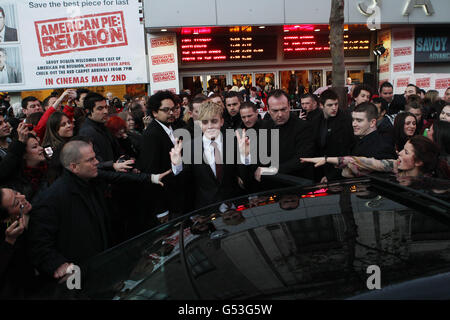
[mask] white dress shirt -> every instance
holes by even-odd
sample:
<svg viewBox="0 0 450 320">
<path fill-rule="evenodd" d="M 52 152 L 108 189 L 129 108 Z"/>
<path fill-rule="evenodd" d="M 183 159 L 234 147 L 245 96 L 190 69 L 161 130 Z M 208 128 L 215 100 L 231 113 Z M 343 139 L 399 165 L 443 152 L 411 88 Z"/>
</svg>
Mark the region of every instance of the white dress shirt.
<svg viewBox="0 0 450 320">
<path fill-rule="evenodd" d="M 211 168 L 211 169 L 216 177 L 215 155 L 214 152 L 214 147 L 211 143 L 215 140 L 216 143 L 222 159 L 222 164 L 225 164 L 225 161 L 223 151 L 223 137 L 221 132 L 218 137 L 214 140 L 209 139 L 204 135 L 202 136 L 203 150 L 203 157 L 207 163 Z M 176 166 L 172 164 L 172 170 L 174 175 L 178 175 L 183 169 L 183 164 L 181 163 Z M 250 154 L 246 157 L 240 154 L 240 159 L 242 164 L 249 165 L 251 162 L 251 158 Z"/>
<path fill-rule="evenodd" d="M 174 145 L 176 144 L 176 140 L 171 127 L 168 127 L 159 121 L 155 119 L 153 120 L 157 121 L 160 124 L 171 140 Z"/>
</svg>

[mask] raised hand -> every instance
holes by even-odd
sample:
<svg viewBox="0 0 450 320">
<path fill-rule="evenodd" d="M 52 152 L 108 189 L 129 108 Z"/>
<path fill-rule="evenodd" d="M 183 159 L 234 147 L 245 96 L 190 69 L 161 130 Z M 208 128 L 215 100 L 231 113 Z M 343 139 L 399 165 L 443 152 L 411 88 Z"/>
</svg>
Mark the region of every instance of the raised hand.
<svg viewBox="0 0 450 320">
<path fill-rule="evenodd" d="M 237 129 L 235 132 L 238 143 L 240 153 L 246 157 L 250 154 L 250 143 L 249 139 L 246 135 L 246 129 L 243 129 L 241 135 Z"/>
<path fill-rule="evenodd" d="M 5 234 L 5 241 L 12 245 L 16 242 L 17 238 L 22 234 L 25 228 L 23 218 L 20 219 L 15 221 L 6 229 Z"/>
<path fill-rule="evenodd" d="M 303 120 L 307 120 L 306 116 L 306 112 L 305 112 L 302 110 L 300 110 L 299 117 L 299 119 Z"/>
<path fill-rule="evenodd" d="M 17 130 L 18 136 L 18 140 L 24 143 L 27 139 L 28 135 L 31 131 L 28 129 L 30 124 L 29 124 L 22 122 L 20 123 L 19 124 Z"/>
<path fill-rule="evenodd" d="M 181 152 L 182 150 L 182 140 L 178 139 L 174 147 L 171 149 L 170 154 L 171 161 L 174 166 L 177 166 L 181 164 L 182 160 Z"/>
</svg>

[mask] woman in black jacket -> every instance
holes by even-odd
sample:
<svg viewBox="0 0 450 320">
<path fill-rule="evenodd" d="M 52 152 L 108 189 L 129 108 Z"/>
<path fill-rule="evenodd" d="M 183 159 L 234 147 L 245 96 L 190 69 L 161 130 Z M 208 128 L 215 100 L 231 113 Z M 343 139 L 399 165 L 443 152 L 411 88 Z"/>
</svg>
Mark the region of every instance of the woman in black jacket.
<svg viewBox="0 0 450 320">
<path fill-rule="evenodd" d="M 0 188 L 0 299 L 20 299 L 29 298 L 37 287 L 37 279 L 34 275 L 34 270 L 28 257 L 26 237 L 29 218 L 28 214 L 31 209 L 31 205 L 23 195 L 11 189 L 5 188 Z"/>
<path fill-rule="evenodd" d="M 63 168 L 60 162 L 59 157 L 60 152 L 64 144 L 72 138 L 73 134 L 73 129 L 74 127 L 72 122 L 67 115 L 62 112 L 54 112 L 49 118 L 46 126 L 46 130 L 42 145 L 44 149 L 45 155 L 48 160 L 48 171 L 47 178 L 50 184 L 62 174 Z"/>
</svg>

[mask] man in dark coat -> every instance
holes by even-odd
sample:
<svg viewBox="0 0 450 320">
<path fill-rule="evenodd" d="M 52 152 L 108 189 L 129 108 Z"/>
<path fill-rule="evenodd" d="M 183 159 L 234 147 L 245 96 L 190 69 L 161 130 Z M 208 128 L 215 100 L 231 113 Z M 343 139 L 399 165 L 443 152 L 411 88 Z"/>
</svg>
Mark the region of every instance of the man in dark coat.
<svg viewBox="0 0 450 320">
<path fill-rule="evenodd" d="M 58 279 L 63 277 L 67 274 L 70 264 L 82 264 L 90 258 L 109 248 L 112 244 L 111 217 L 106 204 L 104 193 L 107 182 L 113 183 L 134 181 L 139 182 L 149 181 L 147 174 L 135 178 L 128 174 L 97 170 L 98 161 L 91 144 L 84 141 L 71 141 L 64 146 L 60 156 L 61 162 L 65 169 L 63 175 L 54 182 L 33 204 L 33 209 L 30 215 L 29 241 L 30 247 L 30 255 L 33 265 L 43 274 Z M 155 184 L 164 175 L 159 175 Z"/>
<path fill-rule="evenodd" d="M 351 155 L 379 159 L 396 159 L 396 156 L 394 146 L 387 143 L 383 137 L 378 134 L 377 127 L 377 119 L 378 111 L 375 105 L 369 102 L 365 102 L 357 106 L 355 110 L 352 113 L 352 124 L 356 140 L 351 152 Z"/>
<path fill-rule="evenodd" d="M 277 173 L 293 175 L 298 177 L 313 180 L 313 166 L 302 164 L 299 159 L 305 155 L 314 155 L 314 143 L 312 134 L 312 128 L 308 122 L 300 120 L 299 118 L 290 112 L 289 102 L 289 98 L 285 92 L 281 90 L 273 90 L 269 95 L 267 101 L 270 118 L 265 125 L 268 130 L 268 139 L 267 144 L 272 158 L 277 151 L 279 154 L 279 163 Z M 260 180 L 266 169 L 262 167 L 257 167 L 255 174 L 256 180 Z M 278 146 L 272 144 L 271 136 L 279 133 L 279 139 L 276 141 Z"/>
<path fill-rule="evenodd" d="M 323 92 L 320 97 L 320 103 L 322 112 L 314 129 L 318 130 L 313 134 L 316 138 L 316 154 L 320 156 L 342 156 L 349 155 L 353 144 L 354 140 L 351 116 L 344 110 L 338 109 L 338 97 L 335 92 L 329 89 Z M 341 171 L 330 164 L 327 164 L 321 168 L 317 168 L 315 172 L 316 180 L 327 181 L 335 179 L 342 179 Z"/>
<path fill-rule="evenodd" d="M 30 252 L 32 261 L 39 271 L 58 279 L 64 276 L 70 263 L 79 264 L 105 250 L 109 247 L 111 238 L 110 221 L 102 190 L 95 180 L 98 174 L 97 167 L 98 161 L 91 145 L 82 141 L 74 141 L 66 144 L 61 153 L 61 162 L 66 169 L 62 176 L 44 193 L 34 206 L 30 221 Z"/>
<path fill-rule="evenodd" d="M 242 101 L 242 97 L 239 93 L 234 91 L 231 91 L 226 94 L 225 98 L 225 102 L 224 121 L 224 129 L 236 129 L 240 128 L 242 122 L 241 117 L 239 112 Z"/>
<path fill-rule="evenodd" d="M 144 132 L 142 138 L 141 152 L 137 162 L 137 168 L 142 172 L 153 174 L 164 172 L 172 168 L 169 153 L 175 144 L 174 130 L 172 126 L 175 120 L 176 104 L 174 95 L 169 91 L 159 91 L 150 97 L 148 104 L 149 111 L 153 119 Z M 148 199 L 149 195 L 152 195 L 152 199 L 151 204 L 154 208 L 142 208 L 142 214 L 147 220 L 148 227 L 155 225 L 157 222 L 156 218 L 160 219 L 170 214 L 170 218 L 181 214 L 183 201 L 181 191 L 174 181 L 174 177 L 168 176 L 164 186 L 149 186 L 141 189 L 141 195 L 142 199 Z M 173 194 L 179 195 L 174 199 Z"/>
<path fill-rule="evenodd" d="M 388 115 L 396 114 L 401 111 L 404 110 L 404 107 L 406 103 L 406 99 L 404 95 L 402 94 L 396 94 L 394 95 L 393 91 L 393 87 L 391 83 L 387 82 L 385 82 L 381 84 L 380 89 L 380 97 L 382 98 L 388 103 L 387 112 Z"/>
<path fill-rule="evenodd" d="M 89 92 L 84 99 L 84 107 L 87 111 L 88 115 L 81 127 L 79 133 L 80 136 L 88 137 L 92 141 L 97 160 L 100 162 L 99 167 L 105 169 L 112 169 L 123 172 L 132 168 L 129 166 L 133 161 L 129 160 L 119 163 L 114 163 L 119 157 L 119 146 L 116 139 L 106 127 L 105 124 L 108 118 L 108 109 L 106 99 L 100 94 L 93 92 Z"/>
</svg>

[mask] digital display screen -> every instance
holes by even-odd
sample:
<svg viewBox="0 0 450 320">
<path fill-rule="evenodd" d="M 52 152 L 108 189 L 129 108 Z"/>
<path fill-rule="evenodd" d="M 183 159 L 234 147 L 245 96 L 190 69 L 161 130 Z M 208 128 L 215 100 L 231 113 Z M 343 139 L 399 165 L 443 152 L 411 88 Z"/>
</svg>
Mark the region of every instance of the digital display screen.
<svg viewBox="0 0 450 320">
<path fill-rule="evenodd" d="M 415 63 L 426 62 L 450 62 L 450 28 L 416 28 L 415 35 Z"/>
<path fill-rule="evenodd" d="M 300 33 L 295 33 L 285 34 L 283 38 L 283 50 L 285 59 L 319 58 L 331 58 L 329 35 L 327 34 L 319 34 L 312 32 L 302 32 Z M 347 57 L 364 57 L 370 55 L 370 34 L 344 34 L 344 55 Z"/>
<path fill-rule="evenodd" d="M 226 34 L 209 34 L 206 32 L 197 32 L 193 33 L 188 31 L 182 31 L 180 42 L 181 63 L 203 62 L 234 61 L 267 60 L 276 59 L 277 51 L 277 36 L 274 34 L 267 34 L 251 32 L 243 32 L 241 29 L 237 30 L 230 28 Z"/>
</svg>

